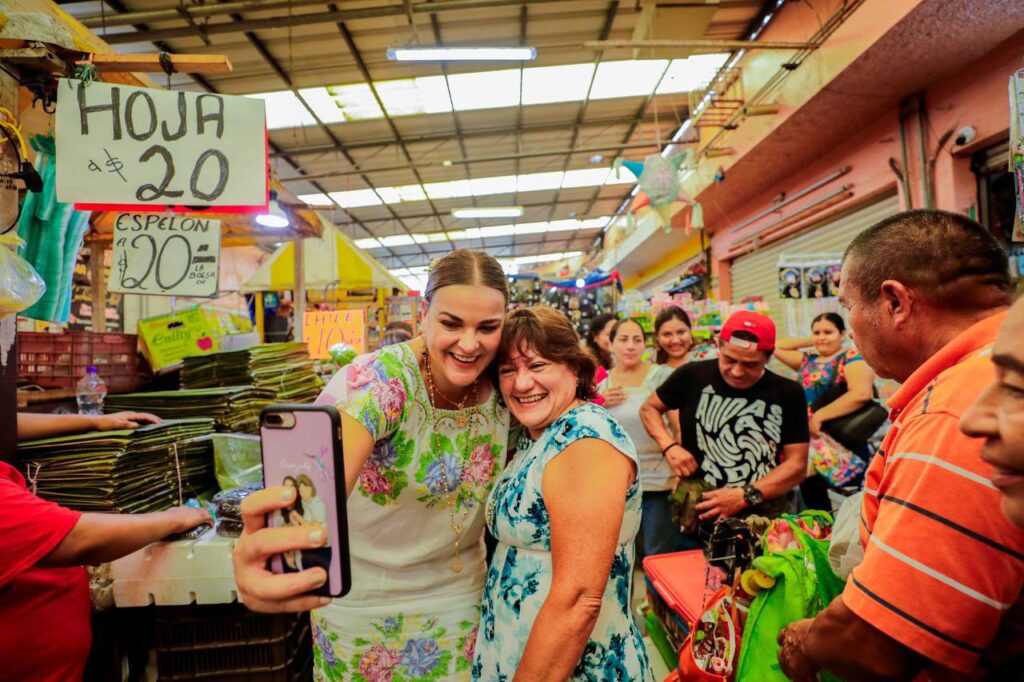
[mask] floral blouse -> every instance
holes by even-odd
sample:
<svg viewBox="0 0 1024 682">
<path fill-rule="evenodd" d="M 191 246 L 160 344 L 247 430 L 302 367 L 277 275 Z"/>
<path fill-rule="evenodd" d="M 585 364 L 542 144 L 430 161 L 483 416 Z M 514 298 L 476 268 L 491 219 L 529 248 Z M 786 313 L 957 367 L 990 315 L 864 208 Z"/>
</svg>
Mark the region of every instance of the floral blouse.
<svg viewBox="0 0 1024 682">
<path fill-rule="evenodd" d="M 320 681 L 397 682 L 416 680 L 468 681 L 479 617 L 479 601 L 485 575 L 484 504 L 507 455 L 509 416 L 494 391 L 484 404 L 468 409 L 469 425 L 459 429 L 456 410 L 434 410 L 435 423 L 416 355 L 408 344 L 396 344 L 357 358 L 331 381 L 317 402 L 333 405 L 365 426 L 376 443 L 347 502 L 353 588 L 348 595 L 313 613 L 315 677 Z M 452 528 L 452 513 L 462 526 L 460 557 L 464 566 L 460 572 L 452 572 L 455 537 Z"/>
</svg>

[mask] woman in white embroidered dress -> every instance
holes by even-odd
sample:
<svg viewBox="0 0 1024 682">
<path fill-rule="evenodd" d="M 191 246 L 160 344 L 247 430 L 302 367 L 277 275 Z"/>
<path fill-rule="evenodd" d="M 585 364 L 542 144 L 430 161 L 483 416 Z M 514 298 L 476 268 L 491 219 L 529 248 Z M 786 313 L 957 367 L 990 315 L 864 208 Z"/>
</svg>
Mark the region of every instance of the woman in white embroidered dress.
<svg viewBox="0 0 1024 682">
<path fill-rule="evenodd" d="M 292 489 L 272 488 L 249 496 L 243 507 L 245 530 L 235 551 L 235 576 L 246 604 L 254 610 L 270 611 L 318 609 L 313 613 L 316 678 L 329 681 L 470 680 L 485 569 L 483 505 L 507 455 L 509 416 L 483 372 L 496 355 L 507 301 L 507 283 L 500 265 L 488 254 L 462 250 L 448 254 L 433 266 L 424 295 L 428 307 L 422 336 L 358 358 L 328 384 L 318 402 L 337 406 L 342 415 L 352 574 L 352 592 L 335 601 L 303 594 L 323 583 L 327 574 L 320 568 L 280 577 L 266 572 L 266 560 L 273 552 L 321 546 L 324 538 L 309 528 L 264 529 L 264 514 L 290 504 Z"/>
</svg>

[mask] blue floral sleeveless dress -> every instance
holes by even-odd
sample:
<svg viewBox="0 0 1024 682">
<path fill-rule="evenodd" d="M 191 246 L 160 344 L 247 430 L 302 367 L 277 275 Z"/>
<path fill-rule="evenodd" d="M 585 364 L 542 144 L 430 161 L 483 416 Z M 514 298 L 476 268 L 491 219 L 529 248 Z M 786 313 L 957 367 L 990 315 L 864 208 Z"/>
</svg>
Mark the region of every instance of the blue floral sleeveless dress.
<svg viewBox="0 0 1024 682">
<path fill-rule="evenodd" d="M 607 442 L 637 463 L 638 459 L 632 441 L 613 418 L 602 408 L 587 402 L 556 419 L 533 443 L 519 441 L 518 453 L 495 485 L 487 505 L 487 526 L 499 543 L 486 578 L 472 678 L 487 682 L 511 681 L 519 664 L 533 624 L 551 588 L 552 570 L 549 517 L 541 492 L 545 466 L 575 440 L 593 437 Z M 646 648 L 630 613 L 630 586 L 634 561 L 634 540 L 640 526 L 642 493 L 639 478 L 628 489 L 624 518 L 599 617 L 571 680 L 630 682 L 654 682 Z"/>
<path fill-rule="evenodd" d="M 352 576 L 351 593 L 312 613 L 316 682 L 469 682 L 479 615 L 479 599 L 485 575 L 484 502 L 507 456 L 509 416 L 493 390 L 486 403 L 468 409 L 469 425 L 459 428 L 456 411 L 435 409 L 437 434 L 416 353 L 406 344 L 397 344 L 357 358 L 337 374 L 317 401 L 334 406 L 361 422 L 377 442 L 347 503 Z M 447 498 L 454 494 L 457 518 L 463 523 L 462 548 L 463 571 L 451 572 L 454 544 Z"/>
</svg>

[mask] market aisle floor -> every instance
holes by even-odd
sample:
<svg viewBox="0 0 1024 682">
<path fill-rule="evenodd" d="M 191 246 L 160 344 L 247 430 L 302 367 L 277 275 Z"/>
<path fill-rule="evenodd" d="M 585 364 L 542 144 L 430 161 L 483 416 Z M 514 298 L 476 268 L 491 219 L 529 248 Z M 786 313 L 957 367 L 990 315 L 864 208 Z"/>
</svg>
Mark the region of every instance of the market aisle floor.
<svg viewBox="0 0 1024 682">
<path fill-rule="evenodd" d="M 646 632 L 645 624 L 638 617 L 637 624 L 644 636 L 644 641 L 647 648 L 655 680 L 662 682 L 671 672 L 662 659 L 655 645 Z M 638 614 L 640 608 L 646 600 L 646 585 L 645 576 L 642 570 L 635 568 L 633 576 L 633 592 L 631 604 L 633 614 Z"/>
</svg>

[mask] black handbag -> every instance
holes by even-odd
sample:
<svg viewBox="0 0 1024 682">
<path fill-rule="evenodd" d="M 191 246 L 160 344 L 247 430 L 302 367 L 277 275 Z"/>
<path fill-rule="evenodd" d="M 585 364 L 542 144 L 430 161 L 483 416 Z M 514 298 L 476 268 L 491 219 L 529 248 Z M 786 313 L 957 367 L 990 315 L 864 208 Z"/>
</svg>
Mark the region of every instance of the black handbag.
<svg viewBox="0 0 1024 682">
<path fill-rule="evenodd" d="M 824 422 L 821 429 L 832 438 L 851 451 L 860 448 L 873 436 L 889 417 L 889 412 L 883 405 L 872 399 L 853 412 Z M 815 412 L 836 400 L 848 391 L 846 380 L 838 382 L 839 366 L 833 368 L 828 388 L 811 406 L 811 411 Z"/>
</svg>

